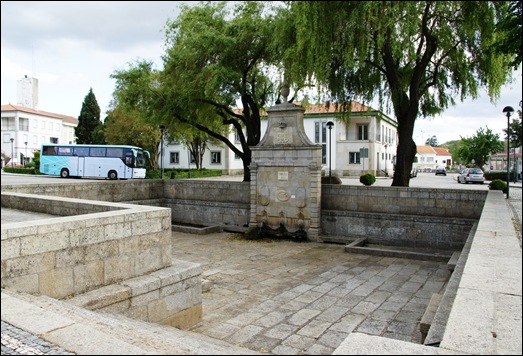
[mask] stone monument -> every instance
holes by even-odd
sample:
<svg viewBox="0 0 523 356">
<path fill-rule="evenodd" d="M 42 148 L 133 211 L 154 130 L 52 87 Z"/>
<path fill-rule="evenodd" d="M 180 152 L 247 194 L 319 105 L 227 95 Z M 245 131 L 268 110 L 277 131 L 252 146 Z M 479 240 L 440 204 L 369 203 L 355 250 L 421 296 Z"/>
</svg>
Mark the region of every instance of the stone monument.
<svg viewBox="0 0 523 356">
<path fill-rule="evenodd" d="M 289 90 L 288 86 L 284 85 L 281 92 L 284 101 L 268 109 L 268 125 L 265 135 L 257 146 L 251 147 L 252 152 L 251 175 L 251 209 L 249 225 L 247 236 L 252 237 L 265 235 L 317 241 L 320 227 L 321 175 L 321 146 L 311 143 L 305 132 L 303 122 L 304 108 L 287 101 Z"/>
</svg>

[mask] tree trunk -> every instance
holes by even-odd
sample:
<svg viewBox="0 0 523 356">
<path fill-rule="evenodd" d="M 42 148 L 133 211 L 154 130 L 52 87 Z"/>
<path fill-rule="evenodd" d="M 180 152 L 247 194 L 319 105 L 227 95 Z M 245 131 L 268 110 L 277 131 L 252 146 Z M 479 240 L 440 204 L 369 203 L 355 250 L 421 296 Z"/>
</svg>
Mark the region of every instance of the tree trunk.
<svg viewBox="0 0 523 356">
<path fill-rule="evenodd" d="M 398 132 L 399 134 L 398 141 L 399 139 L 396 156 L 396 163 L 392 186 L 397 186 L 408 187 L 410 182 L 412 167 L 417 151 L 417 147 L 412 138 L 413 130 L 414 130 L 415 116 L 412 118 L 406 115 L 405 117 L 398 118 L 398 122 L 402 122 L 398 127 Z"/>
</svg>

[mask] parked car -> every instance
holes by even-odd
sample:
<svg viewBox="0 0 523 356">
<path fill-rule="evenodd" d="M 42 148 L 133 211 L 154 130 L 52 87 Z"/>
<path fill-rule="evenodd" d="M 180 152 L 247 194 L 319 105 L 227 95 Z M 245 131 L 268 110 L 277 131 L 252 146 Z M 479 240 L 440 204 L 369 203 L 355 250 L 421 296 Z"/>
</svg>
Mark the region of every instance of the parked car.
<svg viewBox="0 0 523 356">
<path fill-rule="evenodd" d="M 446 168 L 444 167 L 438 167 L 437 169 L 436 167 L 435 175 L 442 175 L 446 176 Z"/>
<path fill-rule="evenodd" d="M 485 181 L 485 176 L 483 171 L 479 168 L 465 168 L 457 177 L 457 182 L 460 183 L 478 183 L 483 184 Z"/>
</svg>

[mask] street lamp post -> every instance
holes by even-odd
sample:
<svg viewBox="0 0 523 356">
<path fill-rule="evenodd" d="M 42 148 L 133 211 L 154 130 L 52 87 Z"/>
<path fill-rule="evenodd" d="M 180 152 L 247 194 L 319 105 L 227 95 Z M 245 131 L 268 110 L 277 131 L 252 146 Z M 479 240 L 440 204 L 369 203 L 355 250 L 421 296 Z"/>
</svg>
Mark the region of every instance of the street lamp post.
<svg viewBox="0 0 523 356">
<path fill-rule="evenodd" d="M 472 150 L 472 157 L 471 161 L 473 168 L 475 164 L 475 160 L 474 158 L 475 154 L 475 150 L 476 144 L 474 143 L 471 144 Z"/>
<path fill-rule="evenodd" d="M 164 133 L 166 128 L 164 125 L 160 125 L 159 128 L 161 132 L 161 142 L 160 159 L 161 175 L 161 179 L 163 179 L 163 157 Z"/>
<path fill-rule="evenodd" d="M 14 143 L 14 138 L 10 138 L 11 146 L 12 146 L 11 163 L 12 169 L 14 173 L 14 146 L 13 141 Z"/>
<path fill-rule="evenodd" d="M 331 121 L 330 121 L 326 123 L 327 127 L 329 130 L 329 184 L 332 184 L 331 165 L 332 147 L 331 134 L 332 128 L 334 125 L 335 124 Z"/>
<path fill-rule="evenodd" d="M 510 165 L 509 163 L 510 155 L 510 139 L 509 135 L 510 129 L 510 117 L 514 111 L 514 109 L 510 106 L 506 106 L 503 110 L 507 118 L 507 199 L 509 199 L 510 187 L 509 189 L 510 177 L 509 169 Z"/>
<path fill-rule="evenodd" d="M 385 151 L 385 161 L 384 159 L 385 165 L 385 176 L 389 177 L 388 176 L 388 168 L 387 170 L 388 157 L 387 152 L 388 144 L 386 144 L 384 145 Z"/>
<path fill-rule="evenodd" d="M 25 146 L 25 156 L 24 161 L 27 161 L 27 146 L 28 142 L 26 141 L 24 142 Z"/>
<path fill-rule="evenodd" d="M 516 147 L 513 147 L 513 155 L 514 167 L 513 172 L 514 178 L 514 183 L 517 183 L 517 168 L 516 151 Z"/>
</svg>

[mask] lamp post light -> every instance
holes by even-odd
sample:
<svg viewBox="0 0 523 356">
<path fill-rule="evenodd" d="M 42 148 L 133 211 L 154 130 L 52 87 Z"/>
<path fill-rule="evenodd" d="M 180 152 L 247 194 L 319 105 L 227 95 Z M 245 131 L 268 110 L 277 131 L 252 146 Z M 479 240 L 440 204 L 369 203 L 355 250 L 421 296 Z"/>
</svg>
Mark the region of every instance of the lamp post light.
<svg viewBox="0 0 523 356">
<path fill-rule="evenodd" d="M 331 121 L 330 121 L 326 123 L 327 127 L 329 130 L 329 184 L 332 184 L 331 165 L 332 147 L 331 134 L 332 128 L 334 125 L 335 124 Z"/>
<path fill-rule="evenodd" d="M 11 163 L 12 169 L 14 173 L 14 146 L 13 141 L 14 143 L 14 138 L 10 138 L 11 146 L 12 146 Z"/>
<path fill-rule="evenodd" d="M 510 138 L 509 134 L 510 130 L 510 117 L 514 111 L 514 109 L 510 106 L 506 106 L 503 110 L 507 118 L 507 200 L 509 197 L 510 190 L 509 186 L 510 180 L 509 166 L 510 166 L 509 162 L 510 156 Z"/>
<path fill-rule="evenodd" d="M 160 159 L 161 175 L 161 179 L 163 179 L 163 172 L 163 155 L 164 135 L 166 127 L 164 125 L 160 125 L 159 128 L 161 132 L 161 142 Z"/>
</svg>

